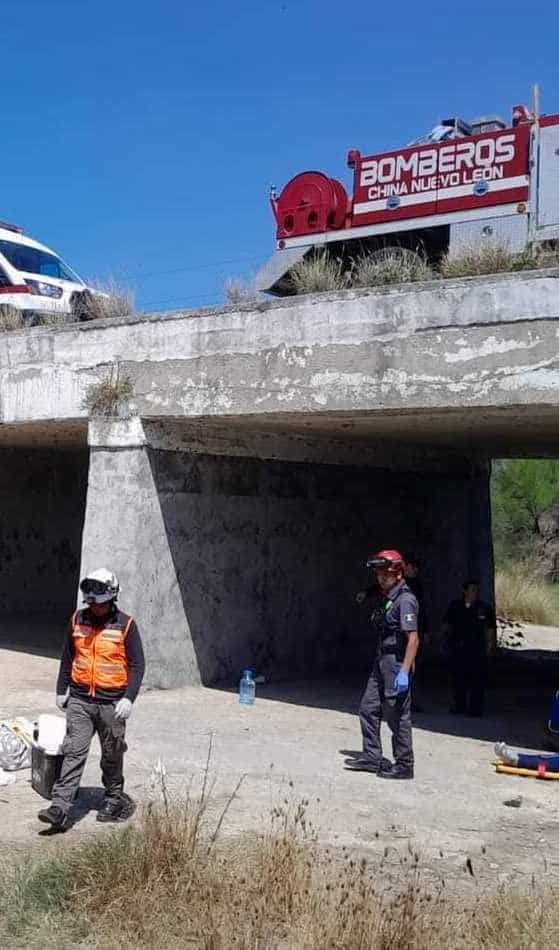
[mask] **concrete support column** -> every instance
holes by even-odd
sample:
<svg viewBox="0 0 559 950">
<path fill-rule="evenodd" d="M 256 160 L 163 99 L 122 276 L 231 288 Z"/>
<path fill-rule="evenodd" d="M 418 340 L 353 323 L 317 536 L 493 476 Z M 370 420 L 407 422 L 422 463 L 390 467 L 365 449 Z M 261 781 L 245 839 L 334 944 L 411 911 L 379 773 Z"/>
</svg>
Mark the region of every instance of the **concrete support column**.
<svg viewBox="0 0 559 950">
<path fill-rule="evenodd" d="M 200 682 L 198 665 L 153 477 L 141 419 L 133 418 L 125 421 L 91 421 L 89 427 L 90 458 L 85 520 L 82 545 L 81 574 L 100 566 L 110 567 L 118 574 L 122 586 L 121 608 L 135 617 L 142 633 L 147 662 L 146 685 L 166 688 Z"/>
<path fill-rule="evenodd" d="M 469 572 L 471 576 L 480 580 L 482 597 L 492 603 L 494 599 L 494 564 L 492 530 L 490 485 L 491 471 L 491 466 L 489 462 L 479 462 L 473 469 L 470 481 L 470 514 Z"/>
</svg>

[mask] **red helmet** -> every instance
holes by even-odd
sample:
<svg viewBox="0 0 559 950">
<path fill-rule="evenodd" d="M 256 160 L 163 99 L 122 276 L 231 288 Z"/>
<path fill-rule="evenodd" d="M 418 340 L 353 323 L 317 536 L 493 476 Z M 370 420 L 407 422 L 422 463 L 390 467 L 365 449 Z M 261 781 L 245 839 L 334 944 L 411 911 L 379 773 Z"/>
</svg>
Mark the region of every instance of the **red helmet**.
<svg viewBox="0 0 559 950">
<path fill-rule="evenodd" d="M 384 549 L 368 557 L 367 562 L 367 566 L 376 570 L 383 570 L 395 574 L 400 573 L 403 569 L 404 563 L 404 559 L 402 555 L 399 551 L 392 549 Z"/>
</svg>

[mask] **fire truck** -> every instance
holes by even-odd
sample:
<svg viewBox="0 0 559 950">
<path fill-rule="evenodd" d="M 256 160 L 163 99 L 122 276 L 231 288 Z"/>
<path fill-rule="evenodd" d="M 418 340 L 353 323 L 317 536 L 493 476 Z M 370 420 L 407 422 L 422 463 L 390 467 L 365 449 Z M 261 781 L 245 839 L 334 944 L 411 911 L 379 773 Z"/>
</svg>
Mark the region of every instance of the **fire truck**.
<svg viewBox="0 0 559 950">
<path fill-rule="evenodd" d="M 276 224 L 276 251 L 256 277 L 256 289 L 278 295 L 294 293 L 289 274 L 294 264 L 320 248 L 348 264 L 363 254 L 420 254 L 435 266 L 444 254 L 456 255 L 465 247 L 487 240 L 506 245 L 513 252 L 529 247 L 550 248 L 559 245 L 559 115 L 540 115 L 537 104 L 532 111 L 522 105 L 513 107 L 510 125 L 497 115 L 489 115 L 466 122 L 459 118 L 442 119 L 428 134 L 404 148 L 367 156 L 354 148 L 347 153 L 347 163 L 354 176 L 351 196 L 341 182 L 318 171 L 304 171 L 290 180 L 278 195 L 272 188 L 271 205 Z"/>
</svg>

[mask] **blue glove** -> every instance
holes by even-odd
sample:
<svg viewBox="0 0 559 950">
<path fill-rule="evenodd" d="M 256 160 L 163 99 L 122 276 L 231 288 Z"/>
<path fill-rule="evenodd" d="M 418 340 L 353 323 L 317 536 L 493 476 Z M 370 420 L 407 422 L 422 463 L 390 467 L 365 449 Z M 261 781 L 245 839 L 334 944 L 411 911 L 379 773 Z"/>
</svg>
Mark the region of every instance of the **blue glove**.
<svg viewBox="0 0 559 950">
<path fill-rule="evenodd" d="M 407 691 L 409 687 L 409 674 L 403 669 L 398 672 L 394 682 L 394 687 L 398 694 L 403 693 Z"/>
</svg>

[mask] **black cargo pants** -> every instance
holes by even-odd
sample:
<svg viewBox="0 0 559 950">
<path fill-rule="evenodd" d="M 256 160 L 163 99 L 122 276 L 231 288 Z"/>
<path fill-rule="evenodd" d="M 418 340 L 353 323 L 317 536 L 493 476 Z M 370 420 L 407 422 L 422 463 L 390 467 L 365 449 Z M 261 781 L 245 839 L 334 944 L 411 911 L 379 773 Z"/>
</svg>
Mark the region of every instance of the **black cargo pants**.
<svg viewBox="0 0 559 950">
<path fill-rule="evenodd" d="M 377 657 L 360 704 L 359 715 L 363 741 L 363 757 L 376 766 L 380 765 L 382 759 L 381 726 L 383 715 L 392 733 L 392 748 L 394 761 L 397 766 L 405 770 L 413 769 L 414 761 L 412 741 L 411 704 L 411 687 L 404 693 L 398 694 L 394 686 L 394 682 L 401 666 L 394 654 L 385 654 Z"/>
<path fill-rule="evenodd" d="M 71 697 L 66 708 L 67 731 L 62 750 L 64 755 L 60 776 L 53 789 L 52 804 L 60 807 L 67 815 L 77 794 L 94 733 L 98 735 L 101 747 L 101 761 L 102 779 L 107 799 L 118 801 L 124 788 L 123 767 L 123 760 L 126 749 L 125 736 L 125 722 L 114 715 L 115 704 L 111 703 L 98 703 L 93 700 L 85 700 Z"/>
</svg>

